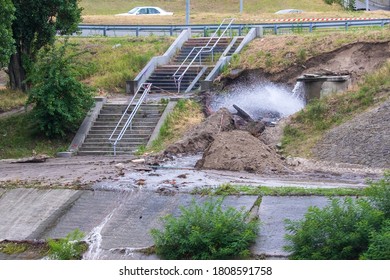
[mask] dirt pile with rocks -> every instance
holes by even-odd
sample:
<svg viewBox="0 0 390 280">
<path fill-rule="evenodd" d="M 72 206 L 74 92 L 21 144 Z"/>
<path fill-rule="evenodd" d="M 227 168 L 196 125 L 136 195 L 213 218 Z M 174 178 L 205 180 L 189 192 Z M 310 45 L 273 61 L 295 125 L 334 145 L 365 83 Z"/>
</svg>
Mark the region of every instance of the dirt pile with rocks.
<svg viewBox="0 0 390 280">
<path fill-rule="evenodd" d="M 390 168 L 390 99 L 377 107 L 357 116 L 351 120 L 339 126 L 332 129 L 324 135 L 324 137 L 318 142 L 313 151 L 314 155 L 319 159 L 329 161 L 365 165 L 370 167 L 385 168 Z"/>
<path fill-rule="evenodd" d="M 279 173 L 287 170 L 285 166 L 284 162 L 274 149 L 268 146 L 258 138 L 255 137 L 246 131 L 238 130 L 227 132 L 223 132 L 217 135 L 215 139 L 204 152 L 202 159 L 197 162 L 196 167 L 204 169 L 211 169 L 237 171 L 244 171 L 262 174 Z"/>
<path fill-rule="evenodd" d="M 234 123 L 232 115 L 226 108 L 222 108 L 214 114 L 209 117 L 203 122 L 190 131 L 185 134 L 183 138 L 167 147 L 164 153 L 167 154 L 190 154 L 202 152 L 208 147 L 211 142 L 213 142 L 217 134 L 226 131 L 230 131 L 234 129 Z"/>
<path fill-rule="evenodd" d="M 199 169 L 211 169 L 237 171 L 244 171 L 256 173 L 270 173 L 281 172 L 286 170 L 284 162 L 274 149 L 263 142 L 261 135 L 265 128 L 264 123 L 257 121 L 246 121 L 239 116 L 231 114 L 226 108 L 222 108 L 185 135 L 182 139 L 168 147 L 164 152 L 165 155 L 190 154 L 199 153 L 203 153 L 203 158 L 195 165 Z"/>
</svg>

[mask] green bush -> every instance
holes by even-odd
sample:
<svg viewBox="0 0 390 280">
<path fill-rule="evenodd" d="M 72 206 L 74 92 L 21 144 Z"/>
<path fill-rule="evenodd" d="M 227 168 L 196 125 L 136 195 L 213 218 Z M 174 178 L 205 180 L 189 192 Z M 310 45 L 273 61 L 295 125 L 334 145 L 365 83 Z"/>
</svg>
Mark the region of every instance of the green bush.
<svg viewBox="0 0 390 280">
<path fill-rule="evenodd" d="M 372 205 L 384 213 L 385 217 L 390 220 L 390 171 L 389 171 L 384 174 L 384 178 L 376 182 L 371 182 L 369 187 L 364 190 L 364 192 L 368 197 L 368 198 Z"/>
<path fill-rule="evenodd" d="M 363 254 L 362 259 L 381 260 L 390 260 L 390 220 L 386 220 L 380 232 L 373 232 L 370 240 L 370 244 L 368 250 Z"/>
<path fill-rule="evenodd" d="M 85 243 L 81 241 L 85 235 L 85 234 L 77 229 L 70 233 L 64 238 L 56 240 L 49 239 L 48 244 L 50 249 L 49 252 L 49 258 L 59 260 L 76 260 L 82 258 L 82 254 L 86 251 L 87 247 Z"/>
<path fill-rule="evenodd" d="M 81 122 L 87 111 L 93 105 L 93 99 L 91 94 L 91 90 L 76 79 L 77 73 L 75 66 L 75 55 L 67 55 L 66 50 L 68 46 L 67 41 L 61 46 L 48 48 L 41 52 L 36 64 L 33 66 L 29 80 L 33 87 L 29 94 L 28 104 L 32 103 L 35 105 L 33 110 L 34 116 L 40 131 L 48 137 L 62 137 L 71 132 L 75 131 Z"/>
<path fill-rule="evenodd" d="M 299 221 L 286 220 L 286 228 L 290 233 L 285 236 L 290 245 L 285 246 L 285 250 L 291 253 L 291 259 L 332 260 L 340 260 L 359 259 L 360 255 L 368 249 L 370 237 L 371 233 L 379 230 L 383 221 L 383 212 L 372 207 L 369 202 L 363 199 L 354 200 L 350 198 L 346 198 L 342 201 L 339 199 L 332 199 L 330 204 L 322 209 L 315 207 L 310 207 L 304 218 Z"/>
<path fill-rule="evenodd" d="M 257 235 L 259 224 L 257 220 L 248 221 L 249 214 L 242 209 L 239 211 L 231 207 L 224 210 L 222 208 L 222 199 L 210 200 L 199 206 L 194 200 L 188 208 L 180 207 L 181 213 L 180 217 L 167 216 L 163 219 L 165 223 L 163 231 L 153 229 L 151 233 L 156 245 L 156 253 L 161 257 L 165 259 L 227 259 L 244 258 L 250 255 L 249 247 L 255 240 Z"/>
</svg>

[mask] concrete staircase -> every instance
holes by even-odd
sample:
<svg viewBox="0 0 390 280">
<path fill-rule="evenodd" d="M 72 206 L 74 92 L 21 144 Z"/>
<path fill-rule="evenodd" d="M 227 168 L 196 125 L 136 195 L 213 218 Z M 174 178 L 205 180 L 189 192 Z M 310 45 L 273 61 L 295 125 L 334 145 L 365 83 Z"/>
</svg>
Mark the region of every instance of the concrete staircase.
<svg viewBox="0 0 390 280">
<path fill-rule="evenodd" d="M 113 154 L 113 148 L 108 139 L 115 128 L 127 106 L 127 104 L 106 103 L 100 111 L 99 116 L 93 124 L 84 142 L 78 151 L 78 155 L 106 155 Z M 146 145 L 158 122 L 165 108 L 165 105 L 159 104 L 142 104 L 133 121 L 132 129 L 128 128 L 120 142 L 118 143 L 116 148 L 117 154 L 129 154 L 135 152 L 141 145 Z M 113 139 L 117 139 L 116 138 L 127 119 L 123 119 Z M 127 113 L 130 114 L 131 110 Z"/>
<path fill-rule="evenodd" d="M 176 74 L 180 75 L 195 56 L 197 52 L 194 52 L 189 56 L 194 47 L 202 47 L 206 45 L 213 46 L 218 38 L 214 38 L 210 41 L 210 37 L 202 37 L 198 38 L 191 38 L 186 41 L 180 50 L 167 65 L 158 66 L 147 80 L 147 83 L 152 83 L 152 93 L 174 93 L 190 91 L 199 88 L 201 80 L 205 78 L 210 72 L 221 55 L 227 48 L 233 39 L 229 37 L 221 37 L 212 52 L 202 54 L 187 71 L 184 76 L 179 90 L 175 82 L 173 75 L 187 57 L 187 61 L 183 64 L 182 69 Z M 231 55 L 239 45 L 243 38 L 239 36 L 227 55 Z"/>
<path fill-rule="evenodd" d="M 186 92 L 200 88 L 200 82 L 206 78 L 222 54 L 228 56 L 232 55 L 243 39 L 239 37 L 234 38 L 234 45 L 232 38 L 224 37 L 220 38 L 218 43 L 213 50 L 213 60 L 211 53 L 202 54 L 201 60 L 197 59 L 197 62 L 190 66 L 180 83 L 180 91 L 178 88 L 173 77 L 174 74 L 194 47 L 203 47 L 209 42 L 208 46 L 213 46 L 217 39 L 214 39 L 209 43 L 210 38 L 204 37 L 199 38 L 189 38 L 178 52 L 171 60 L 168 64 L 158 66 L 145 82 L 153 84 L 150 93 L 171 93 Z M 113 147 L 109 140 L 109 138 L 114 130 L 127 106 L 126 101 L 119 104 L 110 102 L 103 105 L 98 116 L 92 125 L 84 141 L 78 150 L 78 155 L 114 155 Z M 116 154 L 129 154 L 133 153 L 141 146 L 147 144 L 151 136 L 165 109 L 165 105 L 157 104 L 142 104 L 134 118 L 131 128 L 128 128 L 123 137 L 116 147 Z M 195 51 L 182 66 L 182 70 L 176 73 L 180 75 L 187 67 L 195 55 Z M 123 119 L 113 138 L 115 140 L 127 119 Z"/>
<path fill-rule="evenodd" d="M 198 38 L 191 38 L 186 42 L 185 42 L 180 51 L 172 60 L 171 64 L 176 64 L 180 65 L 187 57 L 194 47 L 204 47 L 210 40 L 209 47 L 210 46 L 213 46 L 218 38 L 212 38 L 211 42 L 209 37 L 202 37 Z M 232 38 L 226 37 L 222 37 L 214 48 L 214 63 L 218 58 L 225 50 L 229 44 Z M 201 63 L 208 64 L 214 64 L 211 60 L 211 52 L 206 54 L 202 54 Z M 189 62 L 193 59 L 196 53 L 194 51 L 187 62 Z M 201 61 L 198 58 L 197 63 Z"/>
<path fill-rule="evenodd" d="M 163 92 L 178 93 L 178 88 L 175 83 L 173 76 L 177 69 L 178 69 L 179 65 L 164 65 L 156 68 L 152 75 L 149 78 L 147 82 L 152 84 L 152 93 L 165 93 Z M 187 71 L 181 82 L 181 92 L 185 91 L 197 77 L 199 73 L 203 76 L 207 74 L 210 70 L 210 67 L 207 67 L 205 72 L 201 73 L 203 67 L 198 65 L 192 65 Z M 200 87 L 200 78 L 195 82 L 194 88 Z M 186 67 L 182 67 L 182 70 L 178 72 L 180 74 L 184 71 Z"/>
</svg>

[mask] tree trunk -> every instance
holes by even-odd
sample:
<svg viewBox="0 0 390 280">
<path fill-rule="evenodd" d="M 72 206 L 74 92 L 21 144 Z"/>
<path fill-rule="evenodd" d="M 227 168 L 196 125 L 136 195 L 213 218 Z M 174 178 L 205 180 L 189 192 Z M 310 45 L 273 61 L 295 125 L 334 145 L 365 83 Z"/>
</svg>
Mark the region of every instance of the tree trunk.
<svg viewBox="0 0 390 280">
<path fill-rule="evenodd" d="M 20 53 L 16 53 L 11 56 L 9 65 L 8 70 L 10 85 L 11 89 L 16 90 L 21 90 L 24 92 L 28 91 L 27 90 L 27 85 L 24 81 L 26 78 L 26 72 L 22 64 L 21 56 Z"/>
</svg>

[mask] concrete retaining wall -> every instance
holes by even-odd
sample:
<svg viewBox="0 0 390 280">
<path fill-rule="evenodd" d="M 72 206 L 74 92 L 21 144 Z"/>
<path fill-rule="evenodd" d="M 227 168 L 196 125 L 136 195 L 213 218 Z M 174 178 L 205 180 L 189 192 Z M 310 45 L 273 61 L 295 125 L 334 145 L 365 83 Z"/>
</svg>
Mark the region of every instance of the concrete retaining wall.
<svg viewBox="0 0 390 280">
<path fill-rule="evenodd" d="M 177 102 L 175 101 L 170 101 L 166 107 L 151 136 L 146 146 L 147 147 L 149 148 L 152 145 L 153 141 L 157 139 L 161 128 L 164 123 L 166 119 L 173 110 L 176 105 Z"/>
<path fill-rule="evenodd" d="M 350 76 L 319 76 L 317 77 L 299 77 L 298 80 L 304 83 L 304 88 L 306 102 L 316 98 L 318 99 L 331 94 L 347 91 L 351 84 Z"/>
<path fill-rule="evenodd" d="M 95 105 L 89 112 L 83 121 L 71 143 L 68 149 L 68 151 L 69 155 L 77 153 L 79 149 L 85 140 L 93 124 L 96 120 L 99 114 L 101 109 L 106 102 L 106 98 L 95 98 Z M 66 153 L 61 153 L 61 156 L 65 156 Z"/>
</svg>

